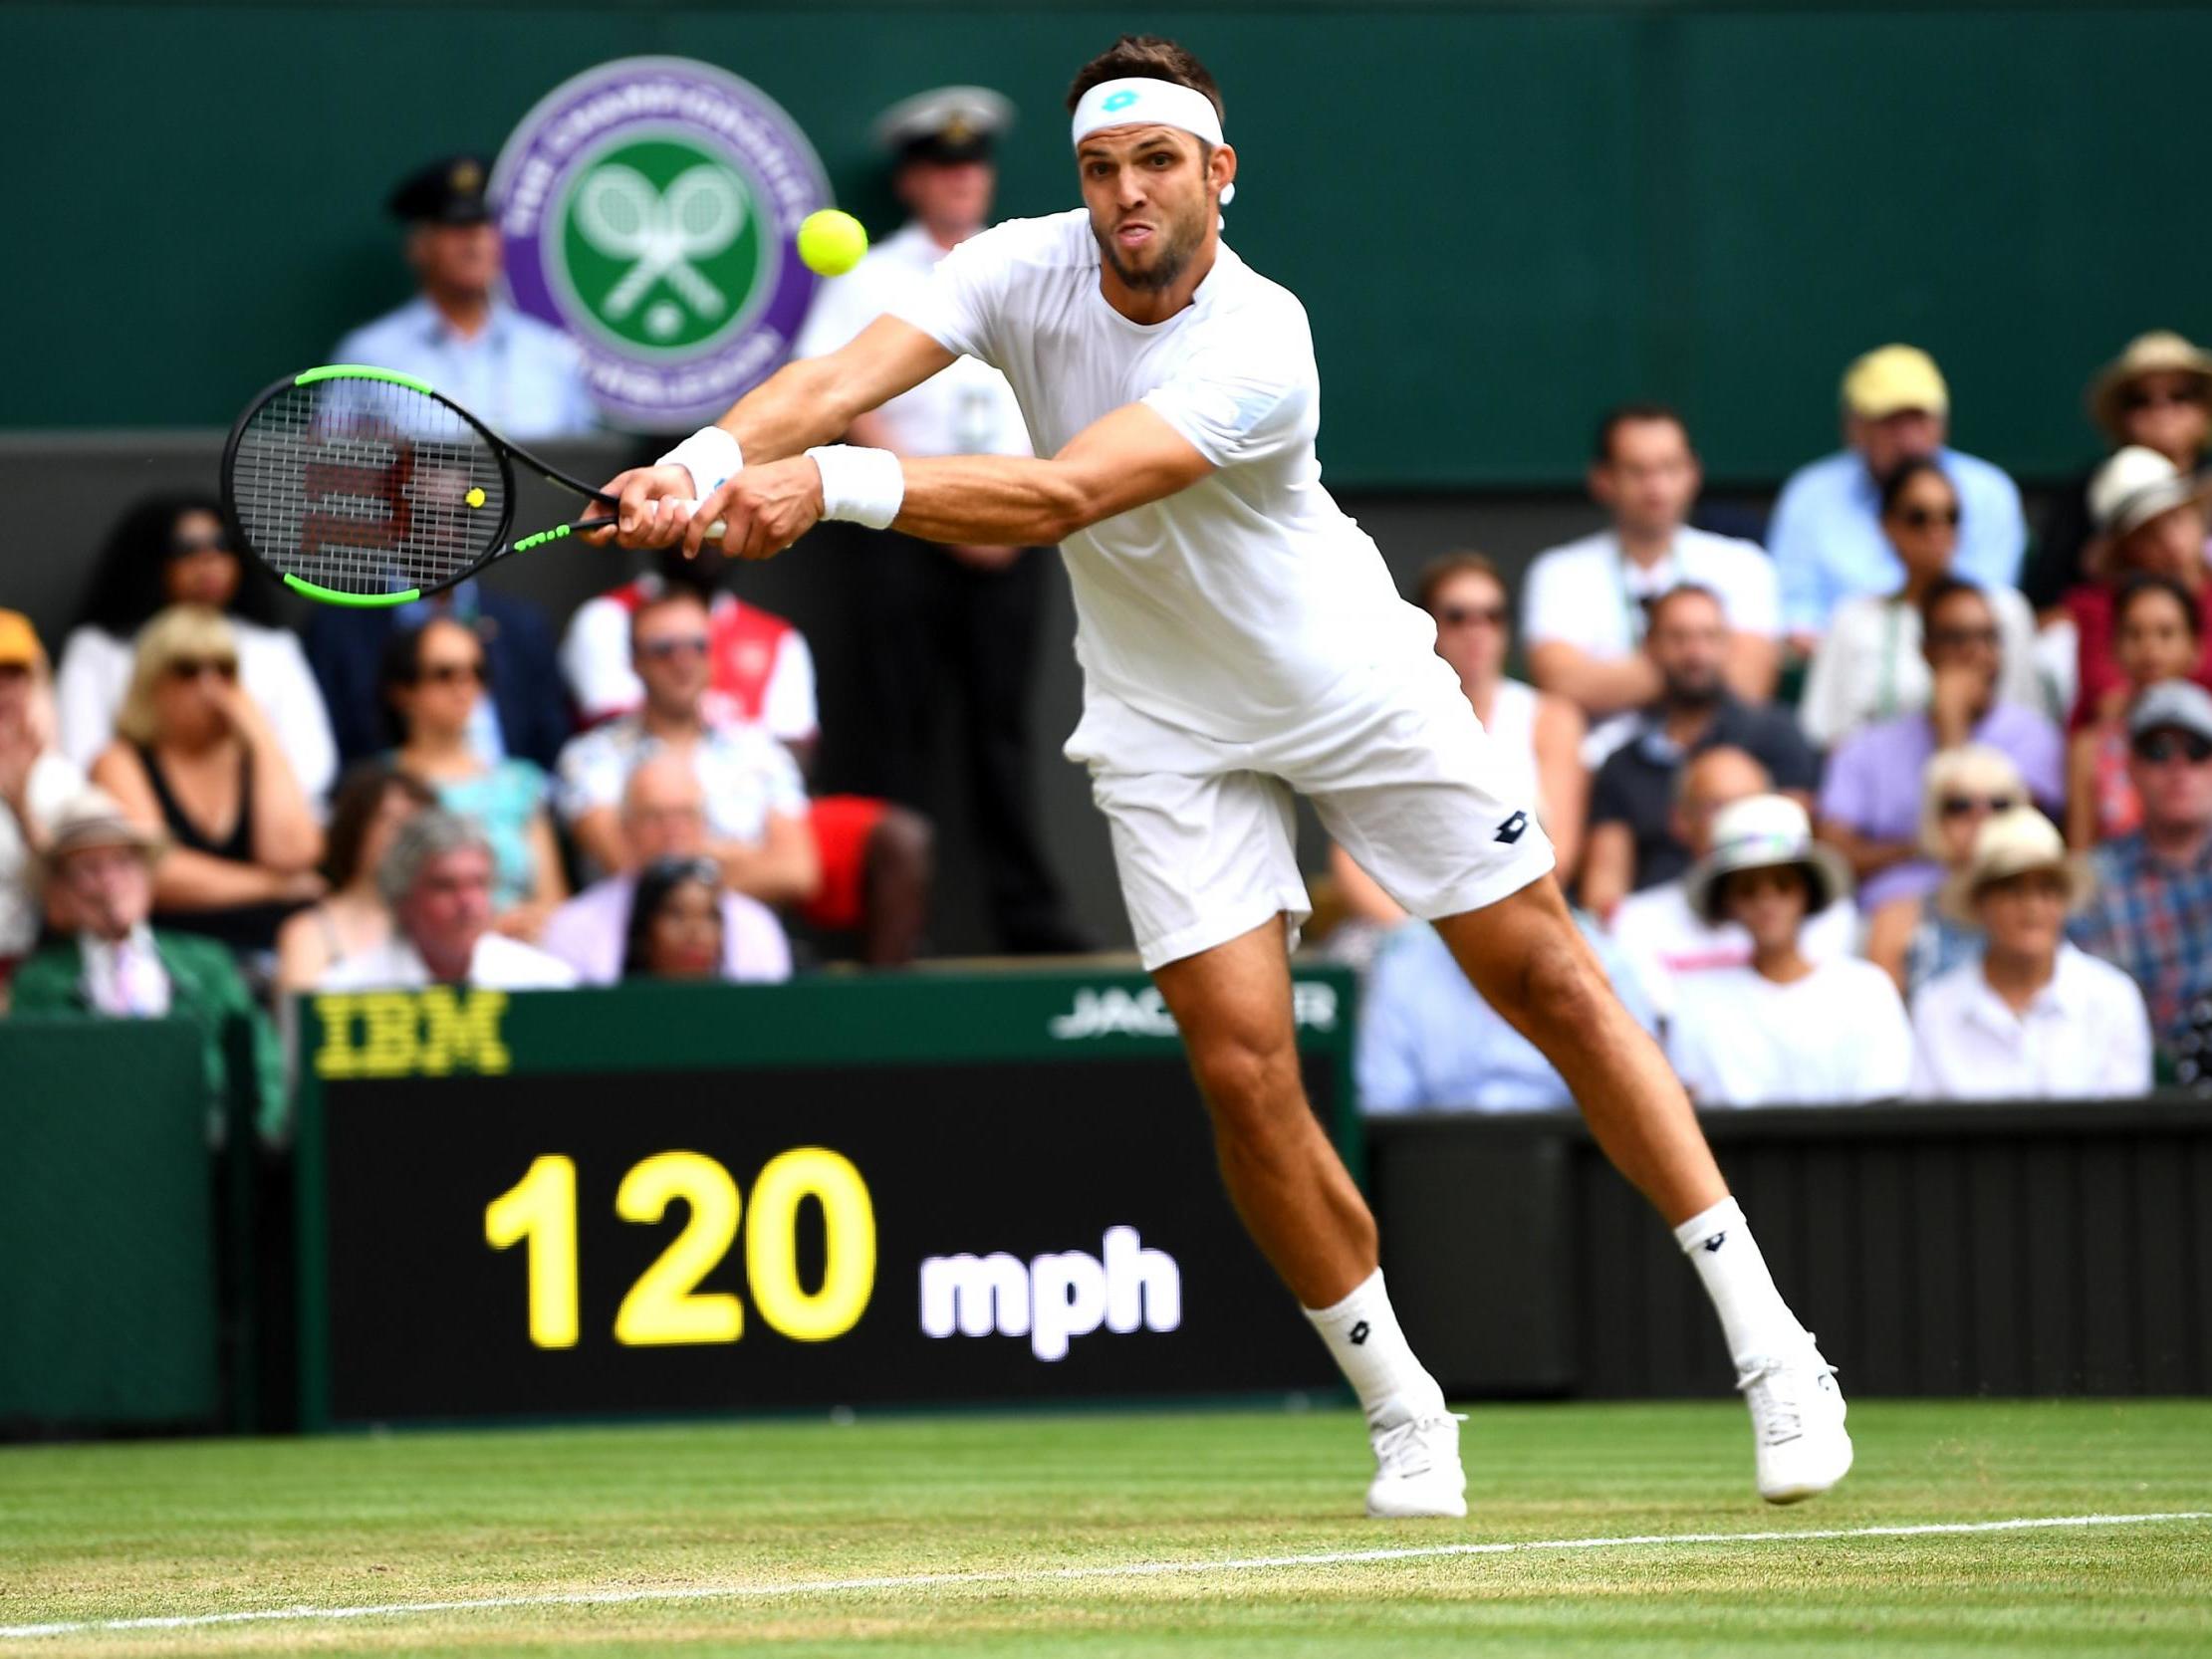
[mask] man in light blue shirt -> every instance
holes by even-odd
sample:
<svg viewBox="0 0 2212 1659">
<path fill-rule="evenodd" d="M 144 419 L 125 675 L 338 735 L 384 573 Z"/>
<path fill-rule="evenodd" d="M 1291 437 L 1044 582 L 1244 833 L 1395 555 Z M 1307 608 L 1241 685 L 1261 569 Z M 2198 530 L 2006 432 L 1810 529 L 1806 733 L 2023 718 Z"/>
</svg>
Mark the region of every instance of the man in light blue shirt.
<svg viewBox="0 0 2212 1659">
<path fill-rule="evenodd" d="M 455 156 L 433 164 L 401 182 L 386 206 L 406 227 L 405 256 L 418 277 L 419 293 L 409 304 L 348 334 L 335 349 L 334 360 L 391 368 L 417 376 L 456 401 L 503 436 L 521 440 L 581 436 L 596 430 L 597 415 L 579 351 L 563 332 L 500 301 L 494 293 L 501 267 L 502 245 L 484 193 L 488 170 L 480 156 Z"/>
<path fill-rule="evenodd" d="M 1879 527 L 1879 481 L 1904 459 L 1933 456 L 1959 495 L 1960 523 L 1953 573 L 1986 588 L 2016 586 L 2027 533 L 2018 487 L 1997 465 L 1946 447 L 1949 394 L 1934 360 L 1917 348 L 1892 344 L 1866 354 L 1851 364 L 1842 384 L 1845 449 L 1800 468 L 1786 483 L 1774 510 L 1767 542 L 1780 578 L 1784 625 L 1794 646 L 1807 652 L 1819 641 L 1838 602 L 1854 595 L 1893 593 L 1903 587 L 1903 566 Z"/>
<path fill-rule="evenodd" d="M 1475 992 L 1439 935 L 1425 923 L 1408 920 L 1386 937 L 1368 974 L 1361 1000 L 1354 1066 L 1361 1111 L 1373 1115 L 1431 1109 L 1493 1112 L 1573 1108 L 1573 1094 L 1550 1063 Z M 1657 1026 L 1638 978 L 1618 948 L 1578 911 L 1577 918 L 1629 1014 L 1649 1033 Z"/>
</svg>

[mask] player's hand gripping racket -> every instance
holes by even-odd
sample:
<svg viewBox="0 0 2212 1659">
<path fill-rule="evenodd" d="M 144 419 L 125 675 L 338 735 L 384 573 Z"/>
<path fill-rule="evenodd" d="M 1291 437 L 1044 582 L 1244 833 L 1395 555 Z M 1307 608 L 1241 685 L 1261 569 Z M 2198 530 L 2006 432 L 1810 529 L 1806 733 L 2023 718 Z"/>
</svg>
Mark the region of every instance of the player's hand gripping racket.
<svg viewBox="0 0 2212 1659">
<path fill-rule="evenodd" d="M 604 508 L 613 509 L 614 500 L 498 436 L 462 407 L 411 376 L 369 365 L 316 367 L 272 385 L 256 397 L 231 431 L 222 458 L 222 505 L 247 548 L 297 592 L 322 602 L 358 606 L 395 605 L 452 586 L 506 556 L 615 523 L 611 512 L 562 524 L 511 541 L 515 461 Z"/>
</svg>

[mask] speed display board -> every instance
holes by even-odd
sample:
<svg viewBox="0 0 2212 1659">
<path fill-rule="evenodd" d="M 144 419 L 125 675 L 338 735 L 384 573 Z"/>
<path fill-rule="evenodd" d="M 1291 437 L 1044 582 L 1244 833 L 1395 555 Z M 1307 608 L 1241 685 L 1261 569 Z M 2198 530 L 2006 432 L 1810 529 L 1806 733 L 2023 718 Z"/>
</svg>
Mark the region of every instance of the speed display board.
<svg viewBox="0 0 2212 1659">
<path fill-rule="evenodd" d="M 1334 1386 L 1326 1354 L 1235 1219 L 1216 1175 L 1209 1129 L 1166 1014 L 1141 977 L 1010 973 L 806 982 L 782 987 L 644 987 L 524 995 L 442 990 L 309 997 L 299 1020 L 303 1419 L 308 1426 L 1258 1392 Z M 1336 1131 L 1350 1129 L 1350 981 L 1325 970 L 1297 987 L 1303 1071 L 1317 1110 Z"/>
</svg>

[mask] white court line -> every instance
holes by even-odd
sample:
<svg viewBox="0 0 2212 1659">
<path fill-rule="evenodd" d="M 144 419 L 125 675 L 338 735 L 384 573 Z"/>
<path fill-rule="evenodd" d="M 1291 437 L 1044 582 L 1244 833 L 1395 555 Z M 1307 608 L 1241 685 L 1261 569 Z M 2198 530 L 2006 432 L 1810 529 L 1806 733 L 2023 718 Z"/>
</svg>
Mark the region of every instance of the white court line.
<svg viewBox="0 0 2212 1659">
<path fill-rule="evenodd" d="M 599 1606 L 752 1598 L 797 1597 L 837 1592 L 978 1585 L 1037 1584 L 1084 1580 L 1207 1574 L 1480 1555 L 1675 1544 L 1795 1542 L 2093 1528 L 2212 1520 L 2212 1511 L 2034 1518 L 1819 1530 L 1624 1536 L 1543 1540 L 1493 1541 L 1234 1558 L 1142 1562 L 1058 1568 L 956 1571 L 729 1585 L 563 1592 L 441 1601 L 403 1602 L 340 1607 L 301 1606 L 215 1613 L 0 1626 L 0 1639 L 12 1640 L 80 1634 L 199 1628 L 250 1623 L 357 1619 L 534 1607 Z"/>
</svg>

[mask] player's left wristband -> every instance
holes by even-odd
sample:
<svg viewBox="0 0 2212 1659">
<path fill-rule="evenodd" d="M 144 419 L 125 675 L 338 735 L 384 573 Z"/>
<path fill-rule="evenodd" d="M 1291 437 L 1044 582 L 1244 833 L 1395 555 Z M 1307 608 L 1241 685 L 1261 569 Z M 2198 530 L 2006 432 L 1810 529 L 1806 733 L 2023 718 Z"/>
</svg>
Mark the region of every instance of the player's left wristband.
<svg viewBox="0 0 2212 1659">
<path fill-rule="evenodd" d="M 905 485 L 900 457 L 885 449 L 838 445 L 812 448 L 804 452 L 817 463 L 824 484 L 824 519 L 854 522 L 875 529 L 887 529 L 897 516 L 902 504 Z"/>
<path fill-rule="evenodd" d="M 684 466 L 692 478 L 694 499 L 704 499 L 743 467 L 741 448 L 733 435 L 717 425 L 709 425 L 698 430 L 660 458 L 657 464 Z"/>
</svg>

